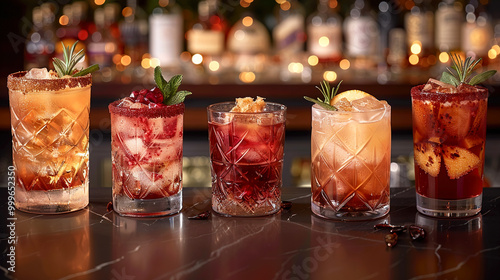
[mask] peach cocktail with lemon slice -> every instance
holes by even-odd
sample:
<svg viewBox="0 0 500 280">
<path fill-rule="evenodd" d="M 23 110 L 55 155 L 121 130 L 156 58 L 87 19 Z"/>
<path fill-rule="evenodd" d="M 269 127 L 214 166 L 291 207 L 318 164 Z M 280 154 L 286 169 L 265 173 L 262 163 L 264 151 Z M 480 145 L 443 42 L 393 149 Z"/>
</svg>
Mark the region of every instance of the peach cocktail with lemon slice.
<svg viewBox="0 0 500 280">
<path fill-rule="evenodd" d="M 417 196 L 417 210 L 426 215 L 442 217 L 460 217 L 474 215 L 480 212 L 483 183 L 483 175 L 486 133 L 486 119 L 488 92 L 486 88 L 475 85 L 492 76 L 496 71 L 488 71 L 472 77 L 471 73 L 480 61 L 467 58 L 464 62 L 457 56 L 452 56 L 452 70 L 443 73 L 441 80 L 429 79 L 427 84 L 413 87 L 411 91 L 415 170 L 415 180 Z"/>
<path fill-rule="evenodd" d="M 390 189 L 391 121 L 391 107 L 384 101 L 380 101 L 368 93 L 357 90 L 350 90 L 337 94 L 340 84 L 332 90 L 327 82 L 323 82 L 320 89 L 326 100 L 304 98 L 315 103 L 312 108 L 311 160 L 312 164 L 311 186 L 312 190 L 311 207 L 313 212 L 321 217 L 344 220 L 361 220 L 378 218 L 389 213 Z"/>
</svg>

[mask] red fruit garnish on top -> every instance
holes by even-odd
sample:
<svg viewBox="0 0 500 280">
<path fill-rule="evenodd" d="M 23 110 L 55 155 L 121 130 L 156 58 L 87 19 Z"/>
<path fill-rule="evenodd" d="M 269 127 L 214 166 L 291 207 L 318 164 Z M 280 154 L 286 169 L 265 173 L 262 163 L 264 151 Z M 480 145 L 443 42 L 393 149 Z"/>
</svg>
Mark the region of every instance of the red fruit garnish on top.
<svg viewBox="0 0 500 280">
<path fill-rule="evenodd" d="M 133 91 L 130 95 L 131 98 L 137 103 L 142 103 L 147 105 L 151 103 L 153 103 L 159 106 L 163 105 L 163 99 L 164 101 L 163 95 L 160 89 L 155 87 L 156 88 L 150 89 L 152 90 L 142 89 L 139 91 Z M 156 107 L 158 106 L 154 106 L 152 107 Z"/>
<path fill-rule="evenodd" d="M 135 101 L 139 95 L 139 91 L 133 91 L 130 95 L 130 97 L 134 99 Z"/>
<path fill-rule="evenodd" d="M 150 92 L 154 97 L 155 103 L 159 103 L 157 104 L 163 103 L 164 97 L 160 89 L 156 87 L 154 87 Z"/>
<path fill-rule="evenodd" d="M 143 95 L 139 95 L 135 100 L 135 102 L 139 102 L 147 105 L 148 104 L 151 102 Z"/>
</svg>

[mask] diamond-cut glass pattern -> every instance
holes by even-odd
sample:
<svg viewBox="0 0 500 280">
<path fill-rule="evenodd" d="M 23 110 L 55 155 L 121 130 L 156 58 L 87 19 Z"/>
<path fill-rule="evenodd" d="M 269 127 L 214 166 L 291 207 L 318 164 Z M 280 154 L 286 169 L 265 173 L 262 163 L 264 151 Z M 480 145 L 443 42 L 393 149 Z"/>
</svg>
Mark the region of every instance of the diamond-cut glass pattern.
<svg viewBox="0 0 500 280">
<path fill-rule="evenodd" d="M 390 111 L 378 120 L 374 121 L 360 121 L 354 118 L 342 122 L 329 115 L 315 116 L 313 111 L 312 152 L 312 181 L 313 203 L 336 212 L 347 211 L 373 211 L 389 202 L 390 132 Z"/>
<path fill-rule="evenodd" d="M 49 190 L 66 189 L 85 185 L 88 180 L 88 150 L 90 89 L 73 95 L 73 101 L 80 103 L 69 108 L 62 106 L 61 100 L 69 97 L 65 94 L 32 94 L 20 97 L 15 94 L 11 94 L 11 118 L 13 142 L 13 157 L 17 172 L 17 180 L 18 186 L 27 191 L 36 190 Z M 22 107 L 18 106 L 17 98 L 33 99 L 34 106 Z"/>
<path fill-rule="evenodd" d="M 113 196 L 119 196 L 124 195 L 131 199 L 155 199 L 173 196 L 179 193 L 182 188 L 182 138 L 183 118 L 182 114 L 171 117 L 156 118 L 130 117 L 112 113 L 111 117 L 112 127 L 112 151 L 113 173 Z"/>
<path fill-rule="evenodd" d="M 209 134 L 211 161 L 213 204 L 214 209 L 220 213 L 232 215 L 260 215 L 273 212 L 280 206 L 281 200 L 284 134 L 285 130 L 284 117 L 273 122 L 274 116 L 268 116 L 272 120 L 268 122 L 248 121 L 236 119 L 226 124 L 209 123 Z"/>
</svg>

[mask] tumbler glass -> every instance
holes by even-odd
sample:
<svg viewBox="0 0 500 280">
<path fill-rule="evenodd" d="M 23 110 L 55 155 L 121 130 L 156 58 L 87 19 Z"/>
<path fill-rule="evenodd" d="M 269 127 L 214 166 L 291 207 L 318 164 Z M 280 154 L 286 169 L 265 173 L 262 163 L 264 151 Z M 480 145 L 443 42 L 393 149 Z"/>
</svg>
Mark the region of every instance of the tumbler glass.
<svg viewBox="0 0 500 280">
<path fill-rule="evenodd" d="M 412 87 L 411 93 L 412 99 L 412 112 L 415 168 L 415 181 L 417 197 L 416 203 L 418 211 L 426 215 L 440 217 L 463 217 L 475 215 L 481 211 L 484 170 L 484 163 L 486 132 L 486 121 L 488 90 L 482 87 L 466 87 L 453 94 L 448 93 L 430 92 L 423 91 L 424 85 Z"/>
<path fill-rule="evenodd" d="M 263 111 L 254 113 L 229 112 L 235 106 L 234 101 L 209 105 L 208 110 L 208 121 L 211 167 L 212 181 L 212 209 L 220 214 L 230 216 L 261 216 L 276 213 L 281 208 L 281 194 L 285 131 L 286 107 L 280 104 L 267 102 Z"/>
<path fill-rule="evenodd" d="M 113 206 L 115 211 L 124 216 L 148 217 L 168 215 L 178 213 L 182 207 L 182 168 L 183 146 L 183 127 L 184 103 L 166 106 L 159 106 L 151 108 L 146 105 L 139 108 L 130 107 L 131 102 L 127 100 L 117 100 L 109 105 L 111 118 L 112 160 L 113 186 Z"/>
<path fill-rule="evenodd" d="M 391 126 L 391 107 L 384 101 L 375 101 L 378 105 L 377 109 L 362 111 L 333 111 L 327 110 L 317 105 L 312 105 L 312 127 L 311 144 L 312 170 L 311 183 L 312 191 L 311 206 L 313 213 L 325 218 L 344 220 L 359 220 L 372 219 L 384 216 L 389 212 L 390 192 Z"/>
<path fill-rule="evenodd" d="M 10 104 L 13 154 L 13 163 L 16 170 L 15 175 L 15 204 L 17 209 L 28 212 L 45 214 L 71 212 L 87 207 L 89 199 L 88 192 L 89 126 L 90 99 L 92 79 L 90 74 L 80 77 L 48 78 L 36 78 L 26 77 L 27 72 L 23 71 L 8 75 L 9 100 Z"/>
</svg>

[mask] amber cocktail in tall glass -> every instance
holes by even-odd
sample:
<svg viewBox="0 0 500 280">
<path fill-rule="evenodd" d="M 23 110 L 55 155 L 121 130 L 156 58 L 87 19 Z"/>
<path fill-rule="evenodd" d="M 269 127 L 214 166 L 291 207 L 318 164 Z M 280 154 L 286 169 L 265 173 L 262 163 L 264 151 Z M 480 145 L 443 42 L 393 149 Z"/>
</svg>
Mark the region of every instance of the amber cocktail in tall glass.
<svg viewBox="0 0 500 280">
<path fill-rule="evenodd" d="M 13 154 L 13 163 L 16 169 L 15 206 L 22 211 L 37 213 L 59 213 L 75 211 L 84 207 L 88 204 L 89 119 L 90 99 L 92 78 L 90 74 L 80 77 L 73 77 L 67 76 L 60 78 L 44 70 L 33 70 L 29 72 L 19 72 L 9 75 L 8 82 L 11 119 Z"/>
</svg>

